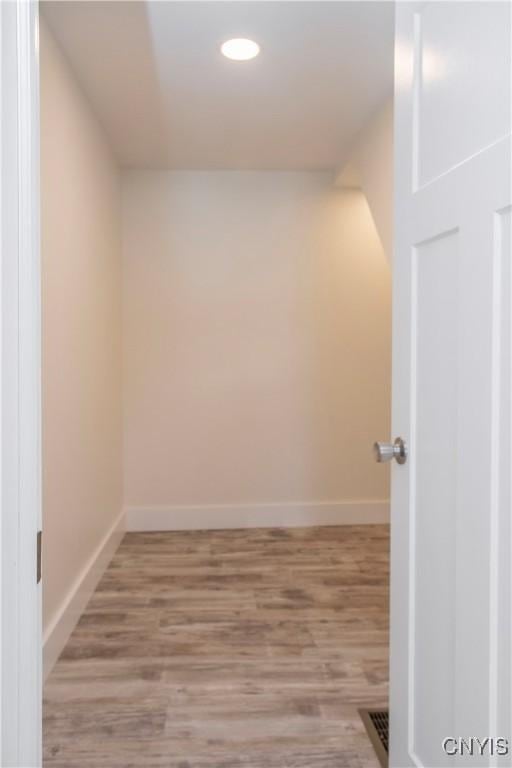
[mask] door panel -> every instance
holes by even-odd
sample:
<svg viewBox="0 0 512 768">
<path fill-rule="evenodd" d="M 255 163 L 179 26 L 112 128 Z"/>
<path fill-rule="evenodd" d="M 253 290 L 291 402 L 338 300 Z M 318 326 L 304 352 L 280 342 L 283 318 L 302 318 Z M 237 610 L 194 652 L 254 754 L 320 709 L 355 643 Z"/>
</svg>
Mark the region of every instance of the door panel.
<svg viewBox="0 0 512 768">
<path fill-rule="evenodd" d="M 415 18 L 415 46 L 418 59 L 416 75 L 416 101 L 414 118 L 419 132 L 418 143 L 418 186 L 423 186 L 507 134 L 510 117 L 507 110 L 510 88 L 510 73 L 503 73 L 503 60 L 509 45 L 507 22 L 509 15 L 507 3 L 496 4 L 495 10 L 491 14 L 482 2 L 455 3 L 451 2 L 432 2 L 419 9 Z"/>
<path fill-rule="evenodd" d="M 497 724 L 497 731 L 504 733 L 510 730 L 512 720 L 511 693 L 512 670 L 511 666 L 512 648 L 511 603 L 512 599 L 511 542 L 512 531 L 511 518 L 511 493 L 512 471 L 511 439 L 512 407 L 512 321 L 511 306 L 512 284 L 512 206 L 498 212 L 495 217 L 494 292 L 494 358 L 493 427 L 495 438 L 493 445 L 494 485 L 491 512 L 493 550 L 491 554 L 494 601 L 491 605 L 491 615 L 497 617 L 492 630 L 497 634 L 491 638 L 497 650 L 491 672 L 491 690 L 497 711 L 491 713 Z"/>
<path fill-rule="evenodd" d="M 415 722 L 426 723 L 425 733 L 440 732 L 453 721 L 453 673 L 451 661 L 454 655 L 455 571 L 453 548 L 456 535 L 456 518 L 449 514 L 456 501 L 456 474 L 458 361 L 453 352 L 457 349 L 458 321 L 459 233 L 454 230 L 415 247 L 412 254 L 413 330 L 412 371 L 416 384 L 412 397 L 412 410 L 415 421 L 415 449 L 411 456 L 413 467 L 411 507 L 410 514 L 413 527 L 413 546 L 416 553 L 412 578 L 414 585 L 416 647 L 411 681 Z M 417 747 L 419 752 L 426 755 L 433 745 L 429 743 Z M 437 691 L 444 685 L 448 694 L 437 702 Z M 422 731 L 414 726 L 415 741 Z M 443 601 L 436 599 L 443 590 L 445 594 Z M 434 554 L 438 567 L 432 568 Z M 438 280 L 441 268 L 445 279 Z"/>
<path fill-rule="evenodd" d="M 449 757 L 443 749 L 444 738 L 505 737 L 511 740 L 510 676 L 511 524 L 510 482 L 511 388 L 511 153 L 510 130 L 511 6 L 504 2 L 397 3 L 396 16 L 394 317 L 393 322 L 393 430 L 410 444 L 409 462 L 392 470 L 392 527 L 391 766 L 444 768 L 448 765 L 512 765 L 511 760 L 484 752 Z"/>
</svg>

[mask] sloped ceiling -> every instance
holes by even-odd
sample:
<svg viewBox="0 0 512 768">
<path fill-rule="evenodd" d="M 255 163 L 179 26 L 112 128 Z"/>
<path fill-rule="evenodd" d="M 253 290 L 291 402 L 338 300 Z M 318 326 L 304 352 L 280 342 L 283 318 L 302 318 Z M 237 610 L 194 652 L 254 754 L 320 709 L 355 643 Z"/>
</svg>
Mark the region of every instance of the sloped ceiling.
<svg viewBox="0 0 512 768">
<path fill-rule="evenodd" d="M 261 2 L 123 2 L 43 2 L 43 13 L 106 131 L 121 165 L 128 167 L 191 169 L 335 169 L 358 133 L 391 92 L 393 67 L 393 4 L 389 2 Z M 219 53 L 220 43 L 231 37 L 249 37 L 261 44 L 261 56 L 249 62 L 230 62 Z"/>
</svg>

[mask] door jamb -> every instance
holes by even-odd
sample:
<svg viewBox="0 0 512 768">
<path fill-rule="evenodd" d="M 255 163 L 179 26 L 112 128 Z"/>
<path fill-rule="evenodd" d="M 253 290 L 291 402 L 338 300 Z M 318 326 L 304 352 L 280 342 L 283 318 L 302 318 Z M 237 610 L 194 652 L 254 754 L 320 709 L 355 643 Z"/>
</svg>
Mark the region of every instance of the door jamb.
<svg viewBox="0 0 512 768">
<path fill-rule="evenodd" d="M 41 525 L 41 361 L 39 190 L 39 48 L 37 0 L 17 0 L 0 4 L 0 362 L 0 515 L 0 672 L 1 684 L 0 713 L 0 765 L 37 768 L 41 765 L 42 693 L 41 586 L 37 582 L 37 533 Z"/>
</svg>

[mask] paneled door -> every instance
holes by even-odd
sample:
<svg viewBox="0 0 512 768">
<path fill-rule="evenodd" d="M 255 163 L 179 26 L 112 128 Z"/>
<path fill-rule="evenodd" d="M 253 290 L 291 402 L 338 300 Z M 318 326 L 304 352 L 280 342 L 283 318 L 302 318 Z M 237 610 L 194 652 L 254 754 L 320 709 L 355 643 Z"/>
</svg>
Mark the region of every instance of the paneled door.
<svg viewBox="0 0 512 768">
<path fill-rule="evenodd" d="M 407 443 L 407 462 L 392 464 L 391 740 L 391 768 L 512 765 L 511 690 L 511 425 L 512 417 L 511 344 L 511 209 L 511 6 L 509 2 L 400 2 L 396 3 L 395 194 L 393 432 Z M 509 739 L 509 755 L 501 755 L 505 748 L 498 738 Z"/>
</svg>

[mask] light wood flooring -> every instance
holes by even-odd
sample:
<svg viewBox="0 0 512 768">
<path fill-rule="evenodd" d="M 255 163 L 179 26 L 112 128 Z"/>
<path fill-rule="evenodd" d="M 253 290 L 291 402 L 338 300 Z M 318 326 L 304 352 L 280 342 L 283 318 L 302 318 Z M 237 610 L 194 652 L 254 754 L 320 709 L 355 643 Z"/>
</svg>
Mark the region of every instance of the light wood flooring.
<svg viewBox="0 0 512 768">
<path fill-rule="evenodd" d="M 44 765 L 48 768 L 375 768 L 378 764 L 357 712 L 359 706 L 387 705 L 389 531 L 386 526 L 350 526 L 326 528 L 127 534 L 44 688 Z"/>
</svg>

